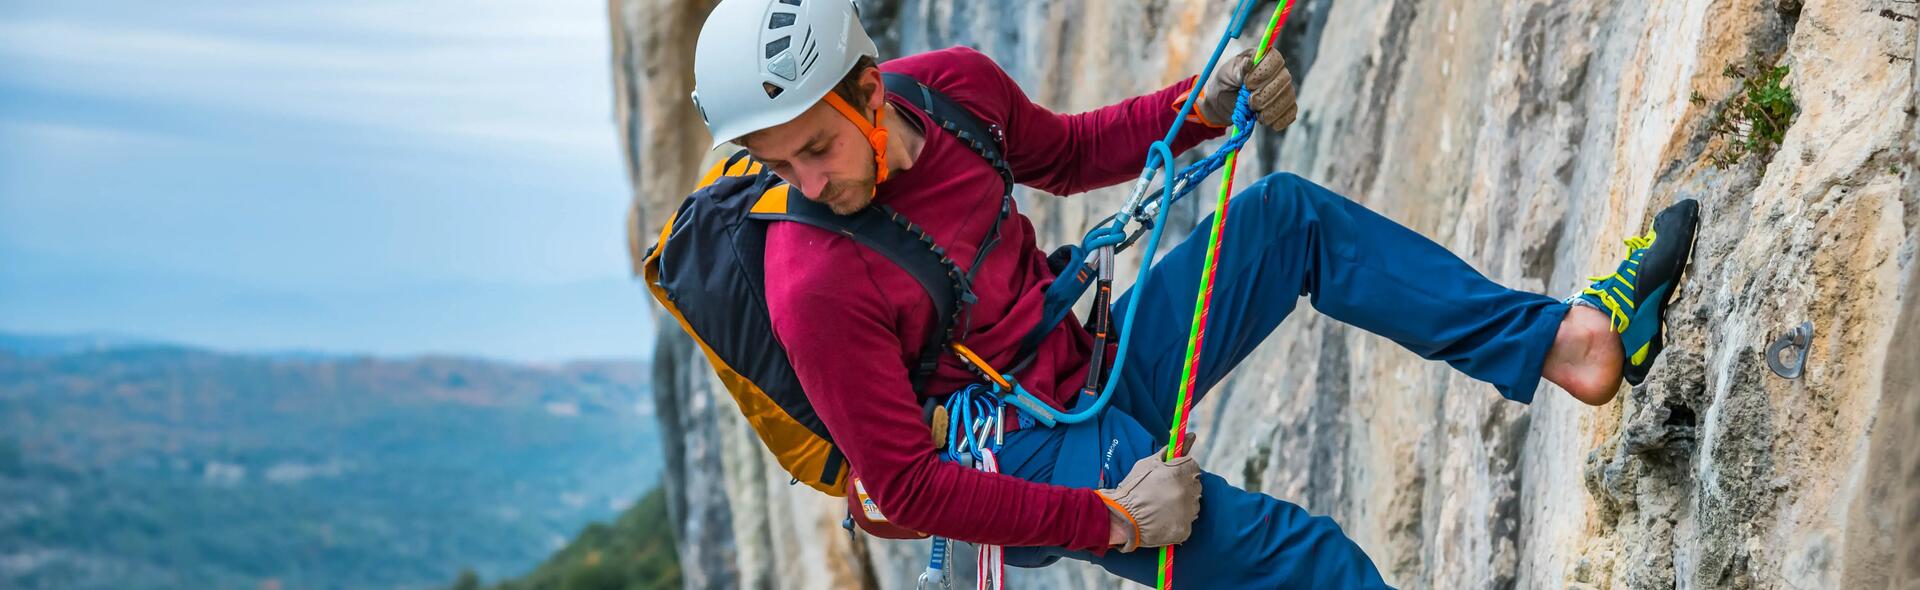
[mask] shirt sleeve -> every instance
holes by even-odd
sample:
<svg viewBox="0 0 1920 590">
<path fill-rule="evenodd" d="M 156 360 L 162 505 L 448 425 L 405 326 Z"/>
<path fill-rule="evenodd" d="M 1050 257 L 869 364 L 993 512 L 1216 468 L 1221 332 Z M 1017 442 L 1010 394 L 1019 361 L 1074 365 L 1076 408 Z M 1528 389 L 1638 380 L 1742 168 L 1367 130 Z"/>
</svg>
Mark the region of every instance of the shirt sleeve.
<svg viewBox="0 0 1920 590">
<path fill-rule="evenodd" d="M 811 403 L 851 465 L 858 471 L 869 495 L 894 524 L 921 532 L 978 543 L 1014 546 L 1060 546 L 1078 550 L 1105 551 L 1109 525 L 1106 509 L 1094 491 L 1035 483 L 1000 474 L 991 474 L 939 460 L 900 352 L 902 341 L 873 274 L 889 266 L 850 241 L 811 227 L 796 227 L 791 230 L 819 235 L 807 241 L 823 247 L 804 252 L 768 252 L 767 295 L 773 326 Z M 849 274 L 826 281 L 791 275 L 798 261 L 780 259 L 784 256 L 831 257 Z M 849 288 L 820 289 L 828 283 Z"/>
<path fill-rule="evenodd" d="M 1128 98 L 1112 105 L 1077 114 L 1058 114 L 1035 103 L 997 63 L 978 51 L 961 46 L 901 60 L 918 70 L 910 73 L 987 117 L 997 117 L 1005 129 L 1007 157 L 1017 182 L 1058 195 L 1069 195 L 1118 184 L 1137 177 L 1145 162 L 1148 146 L 1161 139 L 1178 115 L 1178 105 L 1196 82 L 1191 77 L 1149 94 Z M 1176 155 L 1208 139 L 1221 136 L 1225 130 L 1196 123 L 1185 124 L 1171 147 Z"/>
</svg>

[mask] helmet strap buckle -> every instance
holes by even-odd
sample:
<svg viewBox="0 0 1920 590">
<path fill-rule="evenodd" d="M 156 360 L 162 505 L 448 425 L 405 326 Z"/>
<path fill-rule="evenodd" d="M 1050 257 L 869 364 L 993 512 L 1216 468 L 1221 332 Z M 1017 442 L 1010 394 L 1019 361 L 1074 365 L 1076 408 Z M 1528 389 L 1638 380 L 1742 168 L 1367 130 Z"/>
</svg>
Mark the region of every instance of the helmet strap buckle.
<svg viewBox="0 0 1920 590">
<path fill-rule="evenodd" d="M 836 93 L 830 91 L 825 97 L 826 102 L 851 122 L 862 134 L 874 152 L 876 170 L 875 185 L 887 181 L 889 173 L 886 157 L 886 149 L 889 136 L 888 131 L 881 122 L 881 108 L 885 105 L 883 100 L 873 109 L 872 122 L 845 100 Z"/>
</svg>

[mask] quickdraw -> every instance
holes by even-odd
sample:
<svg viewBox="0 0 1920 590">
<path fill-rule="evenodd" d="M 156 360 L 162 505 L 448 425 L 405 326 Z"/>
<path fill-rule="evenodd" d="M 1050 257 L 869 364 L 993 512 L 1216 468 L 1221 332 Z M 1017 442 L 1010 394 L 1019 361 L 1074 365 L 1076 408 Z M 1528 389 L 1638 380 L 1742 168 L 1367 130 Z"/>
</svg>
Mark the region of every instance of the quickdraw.
<svg viewBox="0 0 1920 590">
<path fill-rule="evenodd" d="M 927 569 L 919 576 L 916 587 L 920 590 L 929 590 L 935 588 L 952 588 L 952 580 L 945 570 L 946 555 L 949 549 L 950 541 L 942 537 L 933 537 L 932 542 L 932 549 Z"/>
</svg>

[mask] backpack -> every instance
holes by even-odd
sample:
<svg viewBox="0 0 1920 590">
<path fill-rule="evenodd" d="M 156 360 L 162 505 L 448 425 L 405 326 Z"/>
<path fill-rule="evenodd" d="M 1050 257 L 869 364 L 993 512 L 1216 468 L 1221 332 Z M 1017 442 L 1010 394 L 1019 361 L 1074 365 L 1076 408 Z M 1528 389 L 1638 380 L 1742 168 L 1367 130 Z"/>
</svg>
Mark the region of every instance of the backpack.
<svg viewBox="0 0 1920 590">
<path fill-rule="evenodd" d="M 1005 182 L 1000 212 L 969 269 L 963 272 L 923 230 L 889 208 L 876 204 L 844 217 L 807 198 L 741 151 L 713 167 L 667 222 L 643 260 L 643 276 L 651 292 L 699 346 L 759 438 L 794 479 L 832 496 L 845 496 L 848 468 L 830 433 L 814 411 L 781 344 L 773 334 L 764 291 L 765 230 L 772 221 L 799 222 L 846 235 L 901 267 L 925 289 L 945 329 L 931 330 L 909 372 L 913 389 L 922 395 L 947 344 L 964 338 L 968 328 L 967 309 L 975 300 L 971 287 L 972 275 L 999 236 L 1000 225 L 1011 211 L 1013 176 L 1004 158 L 999 127 L 984 123 L 949 98 L 906 75 L 884 73 L 885 87 L 926 113 L 930 119 L 992 165 Z"/>
</svg>

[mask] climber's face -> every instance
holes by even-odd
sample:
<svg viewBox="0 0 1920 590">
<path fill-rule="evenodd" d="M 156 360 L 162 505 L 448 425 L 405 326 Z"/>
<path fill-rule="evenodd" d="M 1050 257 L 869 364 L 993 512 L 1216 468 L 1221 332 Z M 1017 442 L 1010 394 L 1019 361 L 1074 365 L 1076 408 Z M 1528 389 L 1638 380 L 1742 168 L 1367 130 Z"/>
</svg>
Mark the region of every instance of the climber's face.
<svg viewBox="0 0 1920 590">
<path fill-rule="evenodd" d="M 872 199 L 877 175 L 875 155 L 870 144 L 855 125 L 823 100 L 792 121 L 750 134 L 738 141 L 753 157 L 769 166 L 773 172 L 812 200 L 828 206 L 837 214 L 852 214 L 867 206 Z"/>
</svg>

